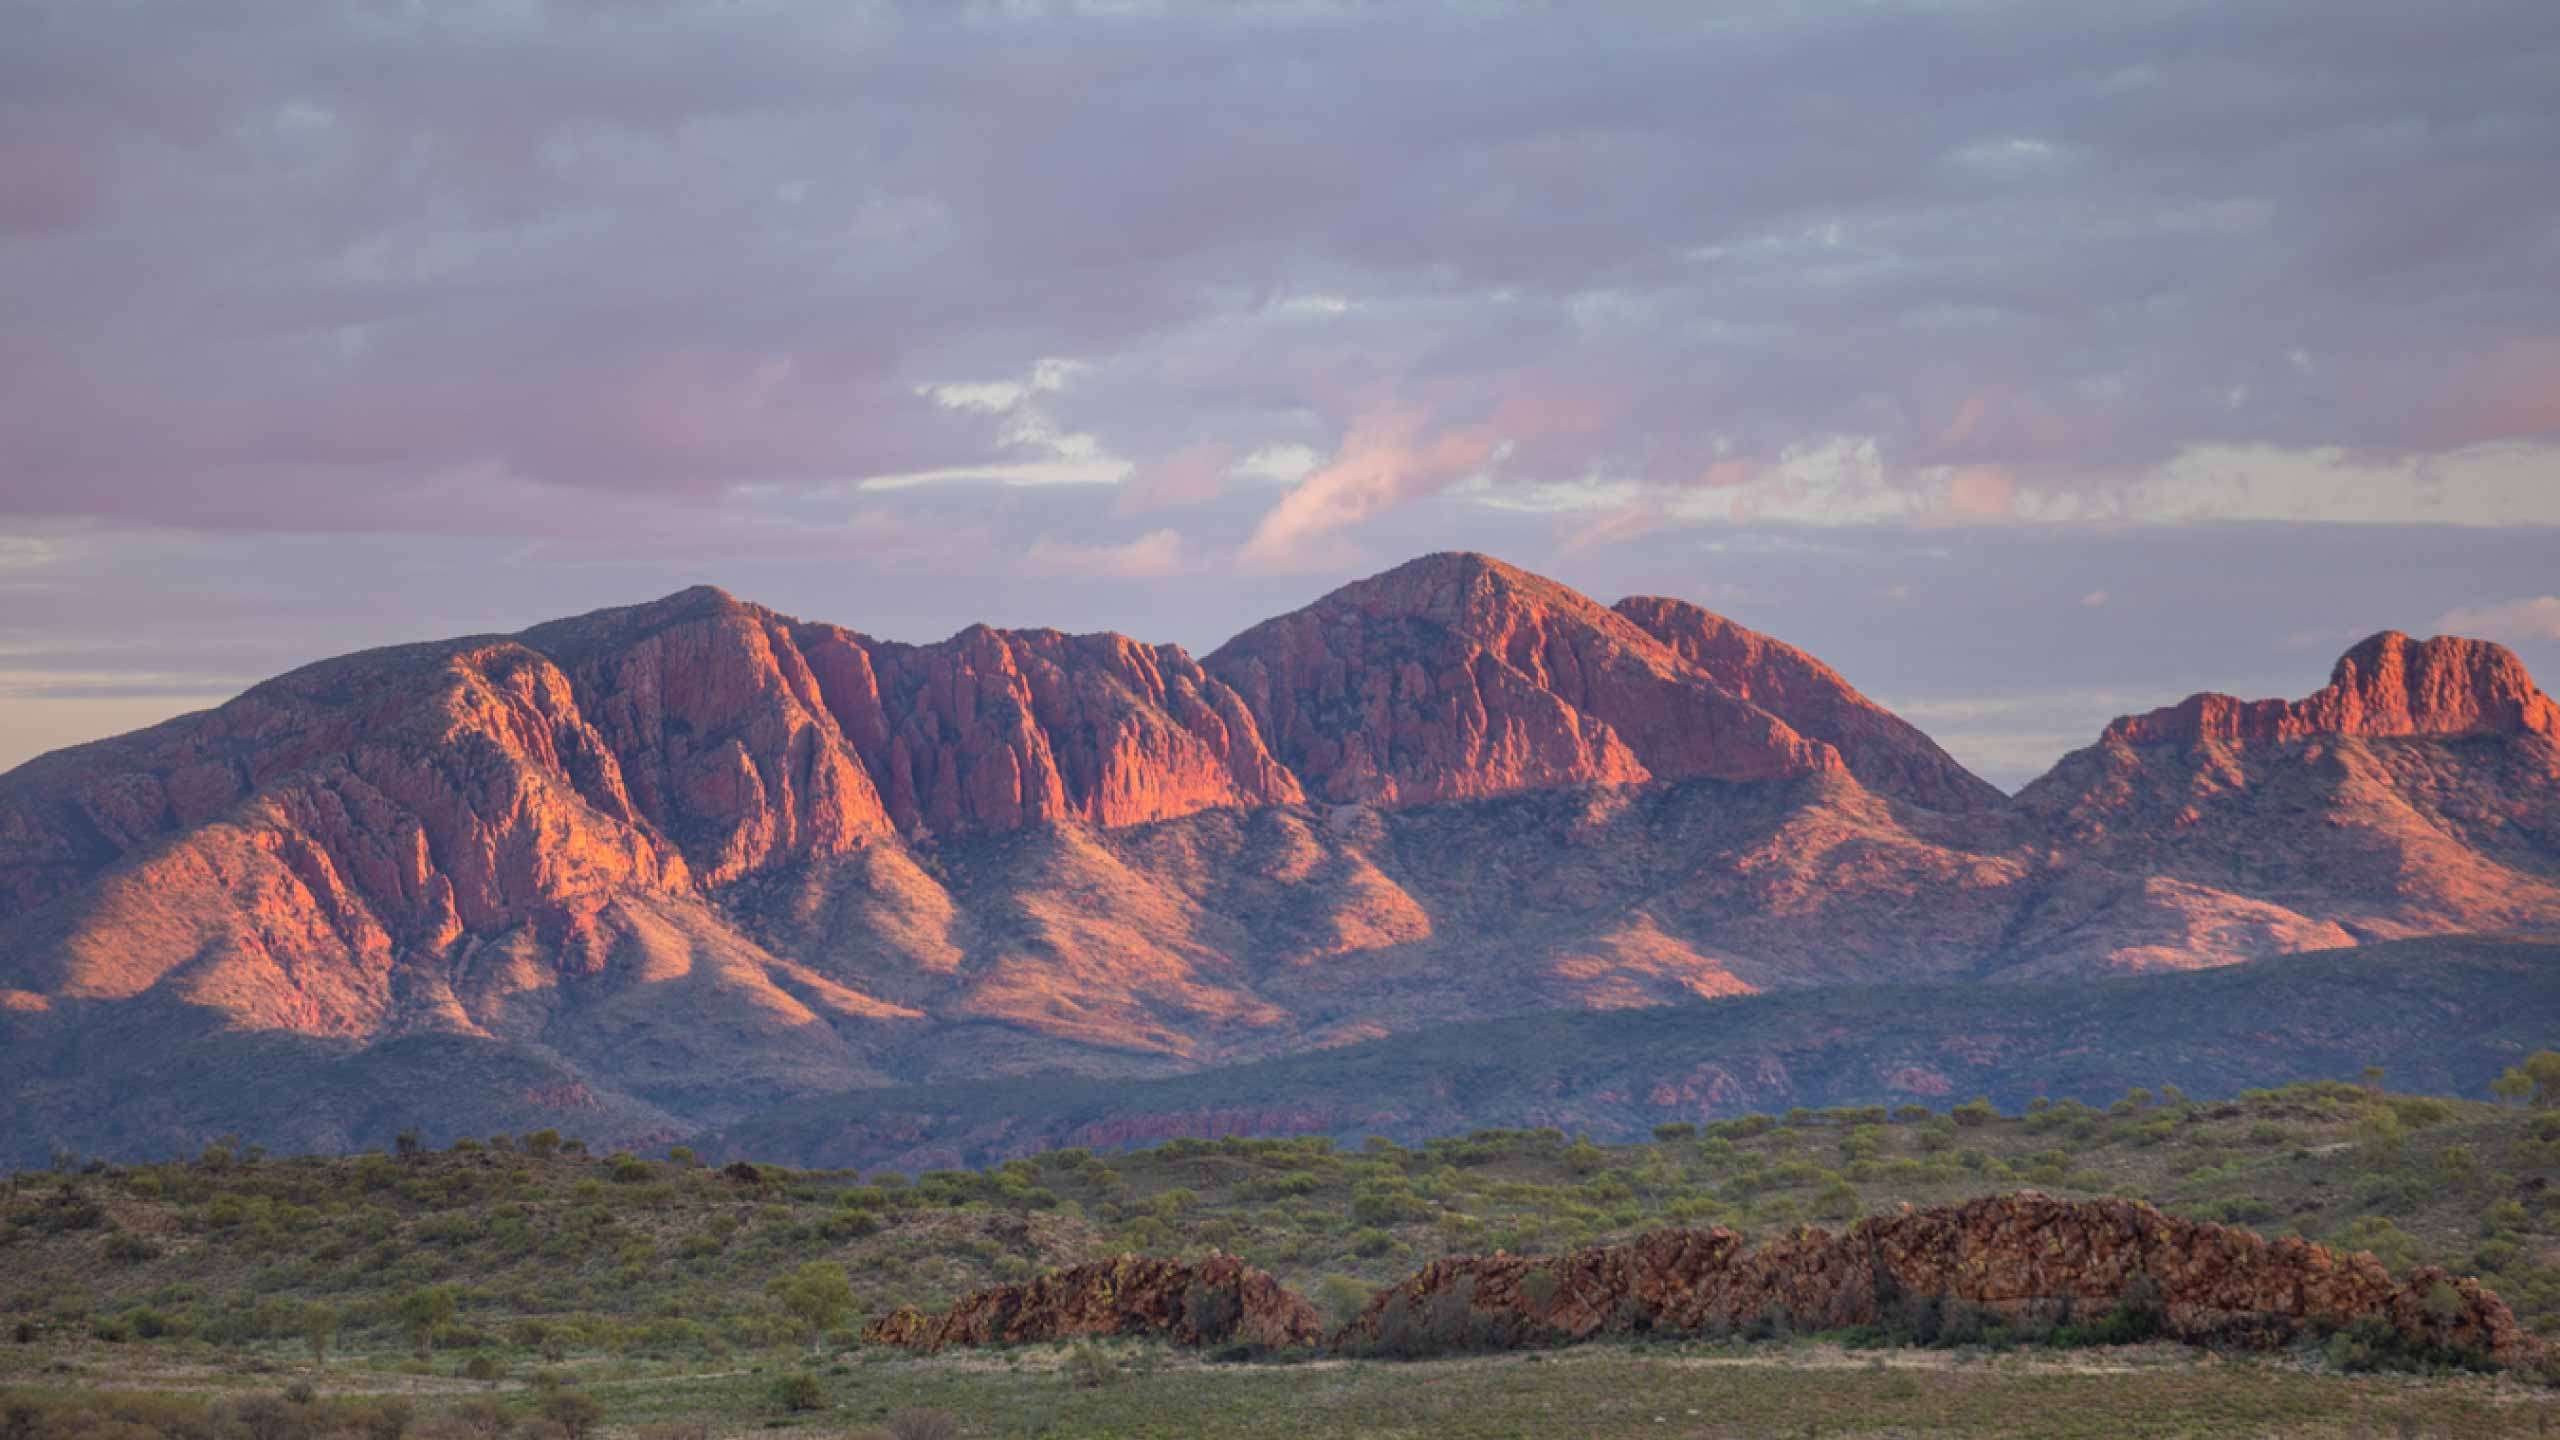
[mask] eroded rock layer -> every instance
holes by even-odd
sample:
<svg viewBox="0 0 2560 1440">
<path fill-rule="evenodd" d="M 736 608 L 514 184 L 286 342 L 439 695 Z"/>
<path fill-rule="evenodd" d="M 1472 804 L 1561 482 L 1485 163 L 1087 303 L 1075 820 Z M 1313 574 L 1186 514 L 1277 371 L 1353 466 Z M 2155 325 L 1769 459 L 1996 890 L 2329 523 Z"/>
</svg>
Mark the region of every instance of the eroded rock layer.
<svg viewBox="0 0 2560 1440">
<path fill-rule="evenodd" d="M 1240 1343 L 1275 1349 L 1311 1345 L 1321 1339 L 1321 1325 L 1313 1306 L 1267 1274 L 1231 1256 L 1215 1255 L 1194 1263 L 1130 1255 L 1052 1272 L 1025 1283 L 976 1291 L 937 1316 L 904 1307 L 874 1322 L 862 1335 L 866 1342 L 930 1351 L 956 1345 L 1016 1344 L 1090 1337 L 1144 1336 L 1192 1347 Z"/>
</svg>

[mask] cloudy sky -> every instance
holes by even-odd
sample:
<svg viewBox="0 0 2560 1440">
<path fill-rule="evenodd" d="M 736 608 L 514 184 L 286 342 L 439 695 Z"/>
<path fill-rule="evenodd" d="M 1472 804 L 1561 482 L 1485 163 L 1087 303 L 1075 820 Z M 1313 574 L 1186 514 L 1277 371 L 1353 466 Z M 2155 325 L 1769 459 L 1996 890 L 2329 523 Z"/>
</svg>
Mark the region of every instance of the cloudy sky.
<svg viewBox="0 0 2560 1440">
<path fill-rule="evenodd" d="M 2205 688 L 2295 696 L 2373 629 L 2455 630 L 2514 643 L 2548 679 L 2560 669 L 2560 9 L 2547 0 L 1663 5 L 867 5 L 838 0 L 0 0 L 0 727 L 0 764 L 210 703 L 299 661 L 375 643 L 503 628 L 710 581 L 775 607 L 901 639 L 934 639 L 972 620 L 1121 630 L 1207 649 L 1243 624 L 1425 549 L 1482 548 L 1610 599 L 1637 591 L 1687 596 L 1819 652 L 2002 784 L 2018 784 L 2115 715 Z"/>
</svg>

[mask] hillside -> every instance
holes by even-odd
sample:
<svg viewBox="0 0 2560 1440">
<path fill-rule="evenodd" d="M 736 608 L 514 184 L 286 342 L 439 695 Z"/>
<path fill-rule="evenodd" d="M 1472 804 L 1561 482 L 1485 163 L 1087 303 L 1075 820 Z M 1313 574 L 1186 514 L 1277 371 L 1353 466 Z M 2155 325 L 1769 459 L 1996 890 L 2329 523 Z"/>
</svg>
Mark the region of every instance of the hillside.
<svg viewBox="0 0 2560 1440">
<path fill-rule="evenodd" d="M 1635 597 L 1611 607 L 1479 555 L 1420 558 L 1251 629 L 1204 659 L 1122 637 L 976 628 L 922 647 L 780 615 L 707 588 L 523 631 L 350 655 L 278 677 L 215 710 L 47 756 L 0 777 L 0 1156 L 40 1161 L 57 1146 L 130 1155 L 186 1150 L 225 1130 L 296 1148 L 360 1148 L 412 1124 L 441 1136 L 550 1122 L 637 1143 L 735 1126 L 789 1099 L 875 1092 L 1022 1075 L 1158 1079 L 1482 1020 L 1652 1006 L 1816 987 L 2087 980 L 2403 938 L 2560 928 L 2560 712 L 2497 646 L 2377 636 L 2307 701 L 2246 704 L 2210 696 L 2124 723 L 2009 801 L 1811 656 L 1679 601 Z"/>
<path fill-rule="evenodd" d="M 1813 987 L 1707 1004 L 1545 1015 L 1440 1027 L 1360 1045 L 1142 1083 L 1045 1077 L 791 1101 L 694 1143 L 707 1154 L 742 1154 L 835 1166 L 990 1164 L 1051 1148 L 1144 1145 L 1178 1137 L 1317 1135 L 1349 1146 L 1374 1133 L 1408 1144 L 1483 1127 L 1556 1128 L 1618 1142 L 1643 1137 L 1660 1124 L 1704 1124 L 1749 1112 L 1849 1105 L 1940 1105 L 1978 1095 L 2015 1109 L 2039 1096 L 2099 1103 L 2174 1074 L 2200 1097 L 2352 1074 L 2377 1064 L 2412 1087 L 2469 1095 L 2560 1031 L 2560 943 L 2461 940 L 2394 943 L 2206 970 L 2062 984 Z"/>
</svg>

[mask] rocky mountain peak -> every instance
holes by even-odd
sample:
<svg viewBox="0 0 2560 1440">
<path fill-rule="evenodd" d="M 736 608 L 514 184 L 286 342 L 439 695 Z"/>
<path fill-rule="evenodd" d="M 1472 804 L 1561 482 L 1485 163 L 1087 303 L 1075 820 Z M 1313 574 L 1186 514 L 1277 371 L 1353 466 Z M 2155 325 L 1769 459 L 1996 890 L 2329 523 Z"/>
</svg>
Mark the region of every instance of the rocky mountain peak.
<svg viewBox="0 0 2560 1440">
<path fill-rule="evenodd" d="M 2217 692 L 2194 695 L 2177 705 L 2116 721 L 2106 732 L 2105 741 L 2131 746 L 2284 744 L 2324 736 L 2380 738 L 2538 735 L 2560 738 L 2560 707 L 2539 689 L 2517 655 L 2494 643 L 2451 636 L 2420 641 L 2398 631 L 2384 631 L 2354 646 L 2336 663 L 2328 687 L 2300 701 L 2243 701 Z"/>
<path fill-rule="evenodd" d="M 1276 751 L 1312 797 L 1401 805 L 1476 798 L 1544 787 L 1695 777 L 1753 780 L 1808 775 L 1843 768 L 1839 754 L 1714 682 L 1634 623 L 1571 589 L 1480 555 L 1457 552 L 1424 556 L 1248 630 L 1209 656 L 1204 666 L 1247 698 Z"/>
</svg>

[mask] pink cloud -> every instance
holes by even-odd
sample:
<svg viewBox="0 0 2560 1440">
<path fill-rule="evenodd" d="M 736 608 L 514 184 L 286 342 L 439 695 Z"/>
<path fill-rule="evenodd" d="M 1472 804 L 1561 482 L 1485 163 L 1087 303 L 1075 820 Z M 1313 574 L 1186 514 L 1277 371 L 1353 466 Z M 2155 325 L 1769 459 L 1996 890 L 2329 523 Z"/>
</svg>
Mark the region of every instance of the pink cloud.
<svg viewBox="0 0 2560 1440">
<path fill-rule="evenodd" d="M 1671 517 L 1658 505 L 1644 499 L 1600 511 L 1584 523 L 1568 531 L 1561 539 L 1558 547 L 1568 554 L 1635 541 L 1672 523 Z"/>
<path fill-rule="evenodd" d="M 1120 488 L 1116 507 L 1121 513 L 1132 514 L 1198 504 L 1215 498 L 1223 489 L 1226 475 L 1238 456 L 1232 446 L 1204 442 L 1184 448 L 1153 463 L 1143 466 Z"/>
<path fill-rule="evenodd" d="M 2455 449 L 2474 444 L 2560 434 L 2560 338 L 2543 337 L 2514 340 L 2460 368 L 2424 429 L 2442 448 Z"/>
<path fill-rule="evenodd" d="M 1129 579 L 1162 578 L 1184 570 L 1183 540 L 1178 530 L 1158 529 L 1121 544 L 1083 544 L 1042 536 L 1025 553 L 1025 566 L 1031 574 L 1049 577 Z"/>
<path fill-rule="evenodd" d="M 1954 518 L 1969 520 L 2009 518 L 2013 515 L 2017 489 L 2015 480 L 2005 468 L 1994 466 L 1967 466 L 1957 470 L 1950 479 L 1947 497 L 1947 509 Z"/>
<path fill-rule="evenodd" d="M 2544 595 L 2483 606 L 2458 608 L 2444 614 L 2436 624 L 2440 632 L 2512 643 L 2560 642 L 2560 596 Z"/>
<path fill-rule="evenodd" d="M 1286 570 L 1307 567 L 1315 543 L 1393 506 L 1436 492 L 1490 463 L 1501 441 L 1491 425 L 1469 425 L 1430 431 L 1418 411 L 1392 409 L 1371 414 L 1354 423 L 1331 462 L 1309 475 L 1266 513 L 1243 548 L 1241 559 L 1253 569 Z"/>
</svg>

